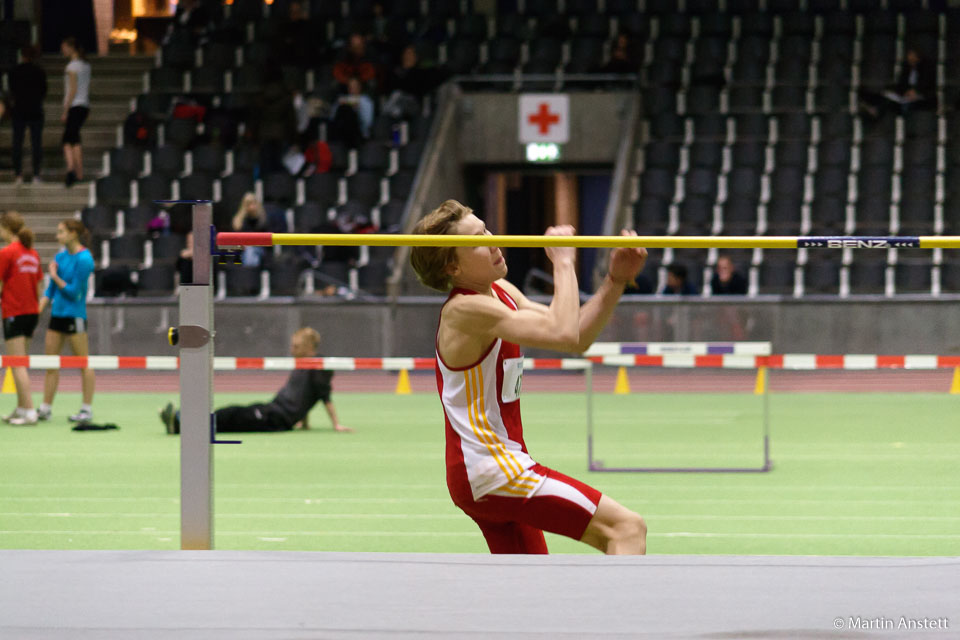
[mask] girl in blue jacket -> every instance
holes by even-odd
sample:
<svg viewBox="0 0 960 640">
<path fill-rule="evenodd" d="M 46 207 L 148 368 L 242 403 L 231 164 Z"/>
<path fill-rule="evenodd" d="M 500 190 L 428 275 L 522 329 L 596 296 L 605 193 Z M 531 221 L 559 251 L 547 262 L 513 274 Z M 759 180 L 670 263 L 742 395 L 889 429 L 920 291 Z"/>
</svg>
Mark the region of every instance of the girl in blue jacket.
<svg viewBox="0 0 960 640">
<path fill-rule="evenodd" d="M 51 310 L 51 317 L 45 340 L 45 354 L 50 355 L 60 355 L 65 342 L 69 342 L 72 352 L 79 357 L 89 355 L 86 303 L 89 279 L 94 270 L 94 261 L 91 253 L 82 243 L 89 235 L 83 223 L 76 219 L 68 219 L 59 223 L 57 230 L 57 240 L 63 247 L 48 266 L 50 281 L 39 306 L 41 314 L 49 303 Z M 72 422 L 91 422 L 93 417 L 91 406 L 95 387 L 94 370 L 85 367 L 81 369 L 82 377 L 82 404 L 79 412 L 69 417 Z M 59 380 L 59 369 L 48 369 L 46 373 L 43 402 L 38 410 L 38 419 L 49 420 Z"/>
</svg>

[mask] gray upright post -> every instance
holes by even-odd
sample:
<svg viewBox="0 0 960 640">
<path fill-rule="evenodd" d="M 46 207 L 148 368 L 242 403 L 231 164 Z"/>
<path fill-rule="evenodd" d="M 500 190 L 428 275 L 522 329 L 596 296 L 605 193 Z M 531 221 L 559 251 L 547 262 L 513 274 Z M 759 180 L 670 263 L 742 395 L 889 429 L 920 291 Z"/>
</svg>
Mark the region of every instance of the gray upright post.
<svg viewBox="0 0 960 640">
<path fill-rule="evenodd" d="M 213 476 L 211 430 L 214 336 L 213 291 L 211 261 L 211 238 L 212 208 L 209 203 L 198 203 L 193 205 L 193 283 L 180 287 L 180 359 L 181 435 L 181 550 L 207 550 L 213 548 Z"/>
</svg>

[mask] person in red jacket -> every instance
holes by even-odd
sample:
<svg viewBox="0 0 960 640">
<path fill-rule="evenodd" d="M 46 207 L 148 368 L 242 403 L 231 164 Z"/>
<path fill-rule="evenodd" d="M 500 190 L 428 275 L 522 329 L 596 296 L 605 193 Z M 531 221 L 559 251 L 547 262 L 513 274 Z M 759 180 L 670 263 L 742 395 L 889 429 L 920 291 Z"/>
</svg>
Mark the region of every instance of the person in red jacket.
<svg viewBox="0 0 960 640">
<path fill-rule="evenodd" d="M 42 289 L 42 272 L 38 253 L 33 248 L 34 234 L 24 223 L 22 216 L 15 212 L 7 212 L 0 215 L 0 237 L 6 245 L 0 252 L 0 307 L 2 311 L 4 336 L 7 355 L 22 356 L 27 354 L 27 342 L 32 337 L 38 322 L 38 302 Z M 37 413 L 32 404 L 29 377 L 26 367 L 13 367 L 13 375 L 17 391 L 18 400 L 17 409 L 4 420 L 12 425 L 25 425 L 36 424 L 38 420 Z"/>
</svg>

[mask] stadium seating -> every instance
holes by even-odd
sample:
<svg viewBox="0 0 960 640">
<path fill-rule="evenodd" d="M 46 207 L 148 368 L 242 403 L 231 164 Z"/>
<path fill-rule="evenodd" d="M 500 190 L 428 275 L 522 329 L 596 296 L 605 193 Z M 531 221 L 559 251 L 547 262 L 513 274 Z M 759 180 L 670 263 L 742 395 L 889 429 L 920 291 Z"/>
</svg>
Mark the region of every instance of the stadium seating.
<svg viewBox="0 0 960 640">
<path fill-rule="evenodd" d="M 636 227 L 644 232 L 679 234 L 939 234 L 959 231 L 954 212 L 960 197 L 960 129 L 950 108 L 888 115 L 875 122 L 859 114 L 859 92 L 882 89 L 893 81 L 908 46 L 920 50 L 938 65 L 940 107 L 949 107 L 960 98 L 960 56 L 951 45 L 960 30 L 960 15 L 933 3 L 862 0 L 687 0 L 680 9 L 669 0 L 588 0 L 500 2 L 494 15 L 475 13 L 470 2 L 394 1 L 383 20 L 375 22 L 374 2 L 311 2 L 308 30 L 288 30 L 286 3 L 237 0 L 218 9 L 219 17 L 203 40 L 176 29 L 166 42 L 136 108 L 161 122 L 159 145 L 145 150 L 119 146 L 109 154 L 109 174 L 96 181 L 96 203 L 83 214 L 108 234 L 144 233 L 145 225 L 129 218 L 154 200 L 172 197 L 213 199 L 216 225 L 226 229 L 244 193 L 253 192 L 303 232 L 346 220 L 368 220 L 382 231 L 399 231 L 432 120 L 432 97 L 425 98 L 421 114 L 396 119 L 382 112 L 386 95 L 379 95 L 371 137 L 354 149 L 330 138 L 329 123 L 319 124 L 319 138 L 328 144 L 332 163 L 323 172 L 261 174 L 255 133 L 247 129 L 269 69 L 279 72 L 289 88 L 329 100 L 336 96 L 332 71 L 337 52 L 328 40 L 376 27 L 371 54 L 389 70 L 403 44 L 413 44 L 422 60 L 454 75 L 536 73 L 557 79 L 540 85 L 523 82 L 521 88 L 550 90 L 562 84 L 564 75 L 603 71 L 617 36 L 626 35 L 637 53 L 643 107 L 642 146 L 630 204 Z M 842 259 L 762 252 L 737 263 L 750 274 L 751 294 L 832 295 L 935 292 L 956 285 L 956 264 L 933 253 L 910 256 L 852 251 Z M 362 289 L 377 292 L 389 255 L 371 251 L 369 264 L 324 267 L 318 272 L 348 286 L 359 275 Z M 681 252 L 665 252 L 653 261 L 652 290 L 661 284 L 672 260 L 686 260 L 699 285 L 718 253 L 687 260 Z M 184 95 L 219 118 L 215 126 L 171 115 L 174 102 Z M 261 281 L 251 276 L 228 276 L 227 295 L 256 295 Z M 278 281 L 297 265 L 267 265 L 271 294 L 295 295 Z M 307 57 L 289 57 L 280 42 L 306 46 Z M 174 232 L 187 228 L 171 213 Z M 117 229 L 116 212 L 122 210 L 125 224 Z M 302 33 L 322 34 L 322 38 L 305 41 Z"/>
</svg>

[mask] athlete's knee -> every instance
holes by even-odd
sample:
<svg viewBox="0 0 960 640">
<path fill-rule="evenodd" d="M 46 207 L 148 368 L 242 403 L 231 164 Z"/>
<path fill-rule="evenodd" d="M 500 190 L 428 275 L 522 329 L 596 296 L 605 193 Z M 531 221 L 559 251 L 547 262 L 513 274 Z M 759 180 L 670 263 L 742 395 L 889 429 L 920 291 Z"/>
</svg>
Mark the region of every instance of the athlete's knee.
<svg viewBox="0 0 960 640">
<path fill-rule="evenodd" d="M 645 549 L 647 530 L 646 522 L 641 516 L 633 512 L 629 512 L 612 525 L 610 536 L 610 542 L 617 546 L 628 545 L 632 547 L 638 547 L 641 549 Z"/>
<path fill-rule="evenodd" d="M 628 512 L 630 513 L 614 525 L 614 530 L 618 532 L 618 537 L 642 540 L 646 539 L 647 527 L 645 521 L 641 516 L 633 512 Z"/>
</svg>

